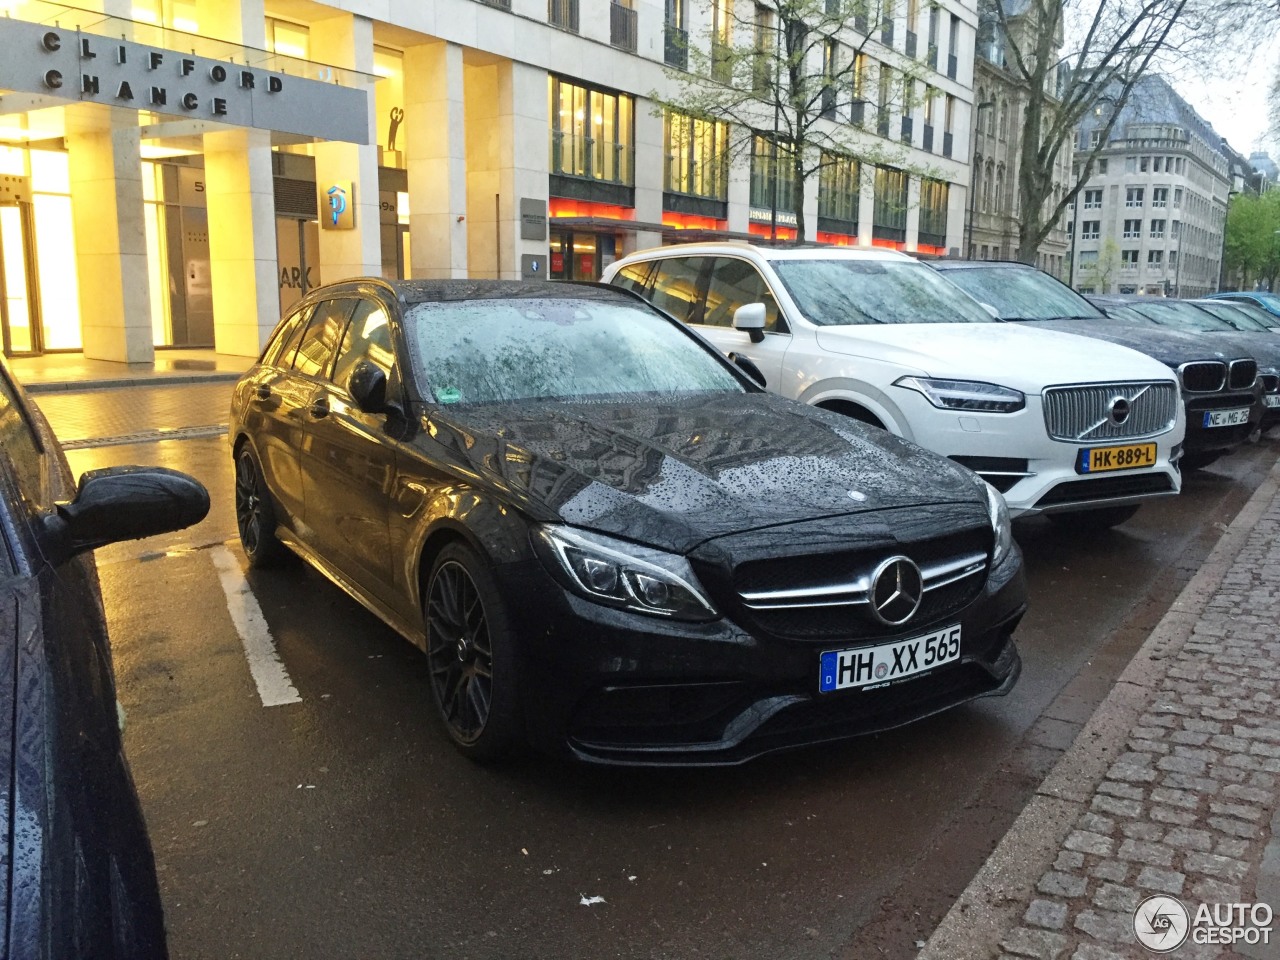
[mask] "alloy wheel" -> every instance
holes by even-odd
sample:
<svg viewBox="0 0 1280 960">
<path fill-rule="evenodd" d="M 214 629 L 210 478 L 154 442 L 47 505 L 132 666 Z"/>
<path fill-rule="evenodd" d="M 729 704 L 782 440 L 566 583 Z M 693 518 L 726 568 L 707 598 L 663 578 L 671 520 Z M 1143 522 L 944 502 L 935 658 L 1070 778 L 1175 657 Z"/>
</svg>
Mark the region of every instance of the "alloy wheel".
<svg viewBox="0 0 1280 960">
<path fill-rule="evenodd" d="M 432 686 L 441 714 L 454 736 L 464 744 L 473 743 L 483 734 L 490 713 L 493 679 L 493 654 L 486 611 L 475 582 L 462 564 L 451 560 L 440 565 L 431 581 L 427 602 L 428 655 Z"/>
<path fill-rule="evenodd" d="M 235 492 L 235 504 L 238 530 L 242 545 L 247 554 L 253 555 L 261 548 L 265 516 L 262 482 L 252 456 L 246 452 L 241 454 L 236 463 Z"/>
</svg>

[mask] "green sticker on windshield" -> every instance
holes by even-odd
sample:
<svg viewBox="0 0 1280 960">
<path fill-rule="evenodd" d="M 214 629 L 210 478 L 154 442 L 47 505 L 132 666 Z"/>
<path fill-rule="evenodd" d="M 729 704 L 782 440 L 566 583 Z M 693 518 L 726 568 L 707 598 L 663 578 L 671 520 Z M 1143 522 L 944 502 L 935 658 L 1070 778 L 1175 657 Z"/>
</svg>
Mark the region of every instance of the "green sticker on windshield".
<svg viewBox="0 0 1280 960">
<path fill-rule="evenodd" d="M 460 401 L 462 397 L 461 391 L 457 388 L 453 387 L 445 387 L 436 391 L 436 395 L 438 402 L 445 404 L 452 404 Z"/>
</svg>

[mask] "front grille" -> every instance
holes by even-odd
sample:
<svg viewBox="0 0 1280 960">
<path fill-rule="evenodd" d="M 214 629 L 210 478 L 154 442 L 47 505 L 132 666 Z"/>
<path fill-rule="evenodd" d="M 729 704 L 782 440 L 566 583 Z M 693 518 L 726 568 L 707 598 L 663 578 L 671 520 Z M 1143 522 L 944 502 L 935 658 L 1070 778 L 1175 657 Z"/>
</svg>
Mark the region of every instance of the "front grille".
<svg viewBox="0 0 1280 960">
<path fill-rule="evenodd" d="M 1165 474 L 1152 474 L 1093 478 L 1065 481 L 1056 485 L 1037 501 L 1036 506 L 1041 507 L 1171 492 L 1174 488 L 1171 479 Z"/>
<path fill-rule="evenodd" d="M 1275 393 L 1280 392 L 1280 375 L 1272 374 L 1262 374 L 1261 379 L 1263 387 L 1265 393 Z"/>
<path fill-rule="evenodd" d="M 1175 384 L 1168 382 L 1123 382 L 1046 388 L 1043 395 L 1044 416 L 1048 433 L 1053 439 L 1071 442 L 1138 438 L 1156 435 L 1170 430 L 1176 421 L 1179 398 Z"/>
<path fill-rule="evenodd" d="M 1183 387 L 1190 392 L 1216 392 L 1225 385 L 1227 372 L 1226 364 L 1220 361 L 1196 361 L 1181 365 L 1177 370 Z"/>
<path fill-rule="evenodd" d="M 791 557 L 745 563 L 736 571 L 734 580 L 742 617 L 772 635 L 788 639 L 815 640 L 837 637 L 848 639 L 867 638 L 868 644 L 885 634 L 918 629 L 957 612 L 975 598 L 985 581 L 991 537 L 990 529 L 966 531 L 928 542 L 816 557 Z M 919 606 L 908 625 L 888 627 L 873 618 L 869 602 L 872 574 L 882 561 L 895 554 L 907 555 L 920 567 L 925 590 Z"/>
<path fill-rule="evenodd" d="M 1248 389 L 1257 380 L 1257 362 L 1252 359 L 1237 359 L 1230 362 L 1229 387 L 1236 390 Z"/>
</svg>

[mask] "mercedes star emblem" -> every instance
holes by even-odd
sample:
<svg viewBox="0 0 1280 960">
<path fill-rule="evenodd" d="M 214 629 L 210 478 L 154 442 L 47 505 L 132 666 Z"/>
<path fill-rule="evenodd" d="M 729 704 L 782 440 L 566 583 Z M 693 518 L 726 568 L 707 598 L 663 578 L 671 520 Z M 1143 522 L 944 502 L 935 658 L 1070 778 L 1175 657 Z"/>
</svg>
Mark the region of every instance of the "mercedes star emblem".
<svg viewBox="0 0 1280 960">
<path fill-rule="evenodd" d="M 888 626 L 896 627 L 905 624 L 917 611 L 924 593 L 921 572 L 912 560 L 904 556 L 894 556 L 885 560 L 876 568 L 871 581 L 871 610 L 876 619 Z"/>
</svg>

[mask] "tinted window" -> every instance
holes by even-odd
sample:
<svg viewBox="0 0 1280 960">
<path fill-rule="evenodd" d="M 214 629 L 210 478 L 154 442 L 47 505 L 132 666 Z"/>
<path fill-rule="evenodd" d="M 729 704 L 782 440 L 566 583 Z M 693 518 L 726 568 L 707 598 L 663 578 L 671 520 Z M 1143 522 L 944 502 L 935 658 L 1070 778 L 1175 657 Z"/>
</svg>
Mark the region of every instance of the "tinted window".
<svg viewBox="0 0 1280 960">
<path fill-rule="evenodd" d="M 611 284 L 637 293 L 643 293 L 646 281 L 650 272 L 652 265 L 649 261 L 630 265 L 618 271 L 611 281 Z"/>
<path fill-rule="evenodd" d="M 288 356 L 290 350 L 296 349 L 298 339 L 312 308 L 308 305 L 292 314 L 280 324 L 264 351 L 261 362 L 267 365 L 278 365 L 282 356 Z"/>
<path fill-rule="evenodd" d="M 421 392 L 444 404 L 503 402 L 540 399 L 579 400 L 649 397 L 673 401 L 708 392 L 744 392 L 744 388 L 718 358 L 665 318 L 645 306 L 565 297 L 420 303 L 407 310 L 403 327 L 418 372 L 426 377 Z"/>
<path fill-rule="evenodd" d="M 1103 316 L 1098 310 L 1069 288 L 1038 270 L 1001 267 L 975 267 L 939 271 L 945 279 L 959 287 L 980 302 L 991 305 L 1003 320 L 1042 320 L 1072 318 L 1098 318 Z"/>
<path fill-rule="evenodd" d="M 991 315 L 969 297 L 960 293 L 934 270 L 916 261 L 844 259 L 780 259 L 772 262 L 774 269 L 804 316 L 817 325 L 951 323 L 961 322 L 990 322 Z"/>
<path fill-rule="evenodd" d="M 778 330 L 778 306 L 763 277 L 754 265 L 747 261 L 734 258 L 716 258 L 714 263 L 709 281 L 705 305 L 701 322 L 710 325 L 731 327 L 734 313 L 741 305 L 760 302 L 766 306 L 766 330 L 774 331 Z"/>
<path fill-rule="evenodd" d="M 699 302 L 699 276 L 706 259 L 701 257 L 674 257 L 657 260 L 650 299 L 657 306 L 683 322 L 696 322 Z"/>
<path fill-rule="evenodd" d="M 359 360 L 366 359 L 382 369 L 390 381 L 395 359 L 391 339 L 391 330 L 387 311 L 380 302 L 361 298 L 357 303 L 350 322 L 347 327 L 334 369 L 333 380 L 336 384 L 345 388 L 353 368 Z"/>
<path fill-rule="evenodd" d="M 293 366 L 297 372 L 310 376 L 323 376 L 328 370 L 354 301 L 350 299 L 321 301 L 316 307 L 295 356 Z"/>
</svg>

